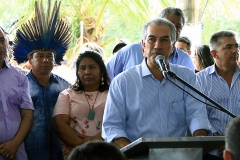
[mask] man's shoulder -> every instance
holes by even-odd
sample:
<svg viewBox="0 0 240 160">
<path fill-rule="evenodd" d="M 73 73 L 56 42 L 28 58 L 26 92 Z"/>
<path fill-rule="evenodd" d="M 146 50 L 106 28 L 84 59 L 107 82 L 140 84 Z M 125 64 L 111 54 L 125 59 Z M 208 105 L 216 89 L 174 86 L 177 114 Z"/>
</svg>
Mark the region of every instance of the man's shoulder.
<svg viewBox="0 0 240 160">
<path fill-rule="evenodd" d="M 13 74 L 17 74 L 22 77 L 25 77 L 28 72 L 16 66 L 14 66 L 10 64 L 8 64 L 9 72 L 10 70 Z"/>
<path fill-rule="evenodd" d="M 204 87 L 209 87 L 207 86 L 211 85 L 211 79 L 213 71 L 213 66 L 210 66 L 197 73 L 196 74 L 198 81 L 201 85 L 202 87 L 206 86 Z"/>
<path fill-rule="evenodd" d="M 51 73 L 54 79 L 55 80 L 60 84 L 66 85 L 68 86 L 72 85 L 70 83 L 61 77 L 55 74 Z"/>
<path fill-rule="evenodd" d="M 186 74 L 194 74 L 195 76 L 195 73 L 189 68 L 188 67 L 177 64 L 175 64 L 169 63 L 169 64 L 171 71 Z"/>
<path fill-rule="evenodd" d="M 26 75 L 19 70 L 14 66 L 10 65 L 12 64 L 6 64 L 8 65 L 3 68 L 4 69 L 4 73 L 3 71 L 1 75 L 1 79 L 2 79 L 6 82 L 4 83 L 9 83 L 9 84 L 13 83 L 18 84 L 23 83 L 27 83 L 27 79 Z"/>
<path fill-rule="evenodd" d="M 204 76 L 204 77 L 208 77 L 210 74 L 211 73 L 213 72 L 213 66 L 210 66 L 206 68 L 195 74 L 199 77 Z"/>
<path fill-rule="evenodd" d="M 127 79 L 131 79 L 131 77 L 136 77 L 134 76 L 140 75 L 141 65 L 141 64 L 134 66 L 122 72 L 115 77 L 116 79 L 118 76 L 118 79 L 123 79 L 121 78 Z"/>
<path fill-rule="evenodd" d="M 180 55 L 178 56 L 184 57 L 191 58 L 189 54 L 181 49 L 180 49 L 176 47 L 177 53 Z"/>
<path fill-rule="evenodd" d="M 188 53 L 187 53 L 184 51 L 176 47 L 175 48 L 175 53 L 173 57 L 170 62 L 171 63 L 179 64 L 180 65 L 185 66 L 193 70 L 194 72 L 194 65 L 192 60 Z"/>
<path fill-rule="evenodd" d="M 138 50 L 142 48 L 142 46 L 141 42 L 137 42 L 135 43 L 131 43 L 126 46 L 119 51 L 125 51 Z"/>
<path fill-rule="evenodd" d="M 139 52 L 138 54 L 139 51 L 141 55 L 142 53 L 141 49 L 142 49 L 140 41 L 139 43 L 132 43 L 127 45 L 119 50 L 117 54 L 114 55 L 104 64 L 108 65 L 112 63 L 117 63 L 115 62 L 119 63 L 119 61 L 123 61 L 129 58 L 131 57 L 129 56 L 138 56 Z"/>
</svg>

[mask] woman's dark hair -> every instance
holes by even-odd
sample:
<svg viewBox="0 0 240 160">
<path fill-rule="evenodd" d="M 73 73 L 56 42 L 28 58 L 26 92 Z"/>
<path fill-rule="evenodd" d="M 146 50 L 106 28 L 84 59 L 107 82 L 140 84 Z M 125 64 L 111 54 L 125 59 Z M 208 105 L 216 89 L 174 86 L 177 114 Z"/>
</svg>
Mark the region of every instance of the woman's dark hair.
<svg viewBox="0 0 240 160">
<path fill-rule="evenodd" d="M 212 65 L 214 64 L 214 60 L 211 54 L 210 53 L 210 49 L 208 45 L 199 45 L 195 47 L 195 53 L 194 53 L 199 64 L 199 66 L 201 70 L 207 68 L 207 67 Z"/>
<path fill-rule="evenodd" d="M 127 159 L 123 153 L 115 146 L 113 144 L 102 141 L 91 141 L 79 146 L 78 146 L 75 148 L 74 149 L 68 158 L 70 160 L 127 160 Z"/>
<path fill-rule="evenodd" d="M 110 81 L 110 79 L 108 75 L 107 70 L 105 66 L 104 62 L 101 56 L 98 52 L 91 50 L 87 50 L 82 53 L 80 53 L 77 59 L 76 66 L 76 74 L 77 78 L 76 82 L 72 87 L 73 90 L 78 91 L 83 91 L 83 86 L 78 75 L 79 65 L 82 59 L 85 58 L 90 58 L 94 60 L 99 66 L 100 68 L 100 72 L 101 72 L 104 79 L 104 84 L 101 84 L 101 80 L 99 86 L 99 91 L 102 92 L 109 89 Z"/>
</svg>

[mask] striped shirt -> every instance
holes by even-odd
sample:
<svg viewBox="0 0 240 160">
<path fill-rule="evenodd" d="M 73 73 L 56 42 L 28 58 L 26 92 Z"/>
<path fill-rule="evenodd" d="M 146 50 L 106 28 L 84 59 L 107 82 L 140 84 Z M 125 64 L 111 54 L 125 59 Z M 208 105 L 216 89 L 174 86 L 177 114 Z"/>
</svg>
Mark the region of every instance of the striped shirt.
<svg viewBox="0 0 240 160">
<path fill-rule="evenodd" d="M 199 129 L 204 129 L 209 130 L 209 122 L 207 118 L 207 113 L 205 105 L 197 101 L 172 84 L 165 77 L 161 82 L 154 78 L 147 66 L 145 60 L 140 64 L 120 74 L 114 78 L 111 84 L 104 112 L 102 134 L 105 141 L 110 142 L 114 139 L 124 137 L 128 139 L 132 142 L 141 137 L 147 138 L 162 137 L 177 137 L 184 136 L 188 127 L 190 128 L 191 133 Z M 170 70 L 176 73 L 180 77 L 197 88 L 199 89 L 199 86 L 197 82 L 196 76 L 193 71 L 188 68 L 169 63 Z M 168 77 L 173 81 L 189 92 L 195 94 L 175 79 Z"/>
<path fill-rule="evenodd" d="M 227 82 L 220 76 L 218 75 L 214 64 L 211 66 L 198 73 L 197 74 L 197 78 L 204 94 L 212 99 L 231 112 L 236 115 L 240 115 L 240 70 L 239 66 L 236 66 L 235 72 L 232 78 L 231 86 L 229 87 Z M 217 132 L 220 134 L 224 135 L 228 122 L 232 120 L 232 117 L 225 113 L 209 106 L 207 106 L 207 109 L 209 120 L 212 126 L 212 133 Z M 206 102 L 209 103 L 211 102 Z"/>
</svg>

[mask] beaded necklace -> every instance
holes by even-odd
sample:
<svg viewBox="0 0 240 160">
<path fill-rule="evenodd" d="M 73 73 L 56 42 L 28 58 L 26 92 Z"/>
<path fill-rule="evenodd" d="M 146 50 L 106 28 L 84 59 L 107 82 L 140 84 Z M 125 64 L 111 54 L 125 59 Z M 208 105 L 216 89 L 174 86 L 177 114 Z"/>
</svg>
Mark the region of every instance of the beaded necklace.
<svg viewBox="0 0 240 160">
<path fill-rule="evenodd" d="M 95 103 L 98 96 L 99 90 L 97 93 L 96 97 L 92 106 L 92 108 L 88 100 L 89 98 L 90 100 L 89 96 L 90 97 L 89 95 L 85 93 L 85 90 L 84 92 L 85 96 L 89 106 L 89 110 L 88 117 L 89 120 L 93 120 L 95 116 L 95 111 L 93 110 L 94 106 Z"/>
</svg>

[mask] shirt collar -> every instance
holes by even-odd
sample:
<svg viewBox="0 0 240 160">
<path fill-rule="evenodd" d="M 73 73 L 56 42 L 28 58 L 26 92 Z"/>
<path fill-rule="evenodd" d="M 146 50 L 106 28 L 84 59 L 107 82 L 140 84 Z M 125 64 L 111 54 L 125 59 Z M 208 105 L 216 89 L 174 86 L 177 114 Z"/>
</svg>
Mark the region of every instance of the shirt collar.
<svg viewBox="0 0 240 160">
<path fill-rule="evenodd" d="M 50 72 L 50 77 L 49 84 L 54 83 L 59 83 L 58 78 L 55 76 L 57 75 L 55 75 L 51 73 Z M 29 73 L 29 76 L 37 83 L 38 83 L 32 72 L 32 68 Z"/>
<path fill-rule="evenodd" d="M 147 60 L 146 56 L 141 64 L 142 71 L 141 75 L 142 73 L 142 77 L 150 75 L 152 75 L 152 74 L 149 69 L 147 65 L 147 64 L 146 60 L 147 62 L 146 58 Z M 170 69 L 170 71 L 173 70 L 173 68 L 172 64 L 168 63 L 167 67 L 169 71 Z"/>
<path fill-rule="evenodd" d="M 147 59 L 146 56 L 143 60 L 142 64 L 141 62 L 142 74 L 141 72 L 142 76 L 142 77 L 150 75 L 152 75 L 152 74 L 149 69 L 147 65 L 147 61 L 146 63 Z"/>
<path fill-rule="evenodd" d="M 214 74 L 212 73 L 216 72 L 216 67 L 214 62 L 214 65 L 210 66 L 209 74 Z"/>
<path fill-rule="evenodd" d="M 213 74 L 214 72 L 217 73 L 216 70 L 216 65 L 214 62 L 214 65 L 210 66 L 209 74 Z M 237 64 L 236 66 L 234 75 L 235 74 L 240 74 L 240 68 Z"/>
<path fill-rule="evenodd" d="M 240 68 L 237 64 L 236 66 L 234 75 L 235 74 L 237 74 L 239 77 L 240 73 Z"/>
<path fill-rule="evenodd" d="M 178 52 L 179 48 L 178 48 L 174 46 L 173 54 L 171 56 L 175 57 L 173 58 L 178 58 L 179 53 Z"/>
</svg>

